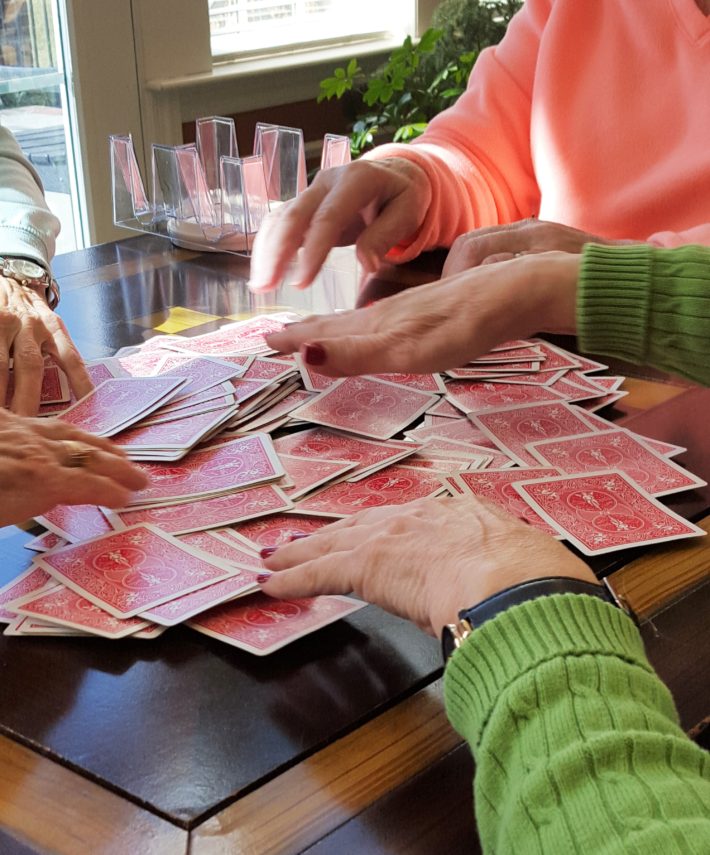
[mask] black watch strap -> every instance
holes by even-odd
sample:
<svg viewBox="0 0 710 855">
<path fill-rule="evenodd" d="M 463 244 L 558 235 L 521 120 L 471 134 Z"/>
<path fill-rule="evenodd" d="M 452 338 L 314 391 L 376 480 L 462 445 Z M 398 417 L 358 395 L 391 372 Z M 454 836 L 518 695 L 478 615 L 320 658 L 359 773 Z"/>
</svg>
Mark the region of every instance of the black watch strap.
<svg viewBox="0 0 710 855">
<path fill-rule="evenodd" d="M 608 603 L 621 607 L 621 603 L 603 585 L 567 577 L 548 577 L 524 582 L 507 588 L 495 594 L 473 607 L 461 610 L 458 614 L 459 623 L 445 626 L 442 632 L 442 652 L 445 663 L 451 654 L 470 633 L 484 623 L 511 607 L 542 596 L 570 593 L 575 594 L 585 594 L 598 597 Z"/>
</svg>

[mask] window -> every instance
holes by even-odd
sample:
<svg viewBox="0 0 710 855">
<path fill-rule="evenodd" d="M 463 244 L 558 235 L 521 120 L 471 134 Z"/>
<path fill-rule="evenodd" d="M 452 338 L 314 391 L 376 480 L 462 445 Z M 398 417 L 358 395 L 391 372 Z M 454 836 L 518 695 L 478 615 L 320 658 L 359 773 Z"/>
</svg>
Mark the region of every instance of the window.
<svg viewBox="0 0 710 855">
<path fill-rule="evenodd" d="M 72 139 L 68 117 L 66 79 L 62 61 L 62 47 L 59 36 L 56 0 L 13 0 L 0 3 L 0 123 L 12 132 L 26 155 L 41 177 L 48 205 L 62 223 L 62 229 L 57 244 L 57 253 L 83 246 L 78 205 Z"/>
<path fill-rule="evenodd" d="M 296 45 L 311 45 L 319 43 L 350 40 L 355 38 L 387 34 L 399 37 L 412 30 L 414 6 L 411 0 L 388 0 L 387 4 L 378 0 L 282 0 L 209 0 L 209 11 L 212 55 L 221 58 L 240 53 L 265 52 Z"/>
</svg>

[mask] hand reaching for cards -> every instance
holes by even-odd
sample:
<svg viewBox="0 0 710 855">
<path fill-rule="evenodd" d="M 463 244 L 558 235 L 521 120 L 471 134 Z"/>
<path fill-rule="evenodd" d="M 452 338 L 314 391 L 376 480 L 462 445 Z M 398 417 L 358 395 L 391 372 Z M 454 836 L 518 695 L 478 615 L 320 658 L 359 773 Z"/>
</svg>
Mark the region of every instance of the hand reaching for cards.
<svg viewBox="0 0 710 855">
<path fill-rule="evenodd" d="M 49 308 L 44 297 L 32 290 L 21 286 L 15 280 L 0 276 L 0 407 L 5 402 L 9 371 L 9 358 L 13 358 L 14 392 L 10 409 L 22 415 L 35 415 L 39 407 L 44 365 L 44 354 L 51 354 L 56 362 L 65 372 L 76 398 L 80 398 L 90 392 L 93 386 L 82 360 L 61 319 Z"/>
<path fill-rule="evenodd" d="M 443 370 L 465 364 L 500 343 L 537 332 L 570 332 L 575 330 L 576 292 L 580 256 L 563 253 L 547 253 L 516 258 L 499 264 L 468 270 L 441 281 L 413 288 L 360 309 L 331 315 L 313 316 L 266 337 L 270 346 L 284 353 L 300 350 L 305 361 L 323 374 L 335 376 L 396 372 L 421 373 Z"/>
<path fill-rule="evenodd" d="M 516 256 L 554 251 L 579 254 L 586 243 L 611 244 L 628 244 L 634 241 L 620 240 L 608 240 L 559 223 L 529 219 L 508 224 L 482 228 L 459 236 L 452 245 L 442 271 L 442 278 L 454 275 L 462 271 L 484 264 L 489 264 L 510 259 Z"/>
<path fill-rule="evenodd" d="M 460 609 L 471 607 L 505 588 L 532 579 L 550 576 L 568 576 L 591 582 L 597 581 L 587 566 L 553 538 L 525 524 L 491 503 L 472 497 L 426 498 L 401 506 L 367 510 L 319 530 L 309 536 L 282 547 L 264 561 L 266 569 L 276 572 L 261 585 L 266 594 L 284 599 L 351 592 L 399 616 L 410 619 L 421 628 L 438 636 L 444 624 L 454 622 Z"/>
<path fill-rule="evenodd" d="M 356 243 L 358 258 L 365 271 L 374 272 L 390 248 L 414 234 L 423 221 L 431 195 L 428 178 L 421 168 L 401 158 L 390 158 L 382 161 L 361 160 L 345 166 L 321 171 L 311 186 L 297 198 L 272 212 L 259 229 L 253 247 L 250 288 L 255 291 L 265 291 L 276 287 L 284 276 L 287 266 L 301 247 L 294 286 L 305 287 L 311 283 L 334 246 Z"/>
<path fill-rule="evenodd" d="M 129 501 L 131 492 L 146 486 L 146 478 L 110 441 L 96 437 L 60 421 L 24 418 L 0 409 L 0 525 L 20 522 L 43 513 L 58 504 L 94 504 L 120 508 Z"/>
</svg>

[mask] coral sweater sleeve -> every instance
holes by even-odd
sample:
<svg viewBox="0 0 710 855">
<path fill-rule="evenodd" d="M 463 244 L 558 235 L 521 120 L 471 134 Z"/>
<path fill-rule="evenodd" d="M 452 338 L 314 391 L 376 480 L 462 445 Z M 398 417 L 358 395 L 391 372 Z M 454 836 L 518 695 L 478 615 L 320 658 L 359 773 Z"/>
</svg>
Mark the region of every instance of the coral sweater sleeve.
<svg viewBox="0 0 710 855">
<path fill-rule="evenodd" d="M 552 0 L 527 0 L 523 8 L 510 22 L 505 38 L 500 44 L 482 51 L 471 74 L 467 89 L 454 106 L 431 121 L 424 136 L 412 143 L 383 145 L 365 155 L 369 160 L 395 156 L 409 159 L 425 170 L 432 189 L 432 203 L 417 234 L 390 254 L 403 262 L 426 250 L 450 245 L 458 235 L 477 228 L 520 219 L 536 214 L 540 206 L 540 192 L 533 167 L 530 148 L 531 102 L 539 44 L 549 13 Z"/>
<path fill-rule="evenodd" d="M 679 727 L 671 696 L 646 659 L 638 629 L 619 609 L 590 596 L 566 594 L 539 598 L 507 610 L 476 630 L 453 655 L 445 671 L 446 706 L 451 722 L 470 745 L 476 761 L 475 800 L 479 834 L 485 853 L 554 853 L 670 855 L 710 851 L 710 761 L 707 754 L 687 738 Z"/>
<path fill-rule="evenodd" d="M 424 134 L 410 145 L 386 145 L 366 155 L 370 158 L 402 157 L 414 162 L 428 175 L 432 201 L 417 232 L 390 253 L 391 260 L 407 260 L 424 250 L 450 246 L 458 235 L 482 227 L 504 224 L 535 215 L 606 239 L 639 241 L 669 248 L 689 243 L 710 244 L 710 112 L 702 107 L 710 100 L 710 16 L 704 15 L 693 0 L 647 0 L 641 5 L 610 0 L 528 0 L 512 20 L 501 43 L 480 53 L 465 91 L 455 104 L 432 120 Z"/>
</svg>

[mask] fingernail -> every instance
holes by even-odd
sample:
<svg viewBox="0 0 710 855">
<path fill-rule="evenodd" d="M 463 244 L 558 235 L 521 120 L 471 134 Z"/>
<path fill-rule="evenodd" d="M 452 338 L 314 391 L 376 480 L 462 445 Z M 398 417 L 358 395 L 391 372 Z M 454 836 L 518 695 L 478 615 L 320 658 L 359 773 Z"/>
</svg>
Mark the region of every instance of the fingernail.
<svg viewBox="0 0 710 855">
<path fill-rule="evenodd" d="M 307 364 L 315 366 L 323 365 L 326 360 L 326 353 L 324 348 L 319 344 L 305 344 L 303 355 Z"/>
<path fill-rule="evenodd" d="M 260 554 L 261 559 L 265 559 L 273 555 L 277 551 L 278 547 L 276 546 L 271 546 L 261 549 Z"/>
<path fill-rule="evenodd" d="M 292 533 L 289 537 L 289 542 L 291 542 L 305 538 L 309 536 L 309 533 L 301 532 L 297 533 Z"/>
<path fill-rule="evenodd" d="M 256 580 L 257 584 L 262 585 L 271 578 L 271 574 L 267 573 L 263 573 L 265 574 L 261 574 L 257 575 Z"/>
</svg>

